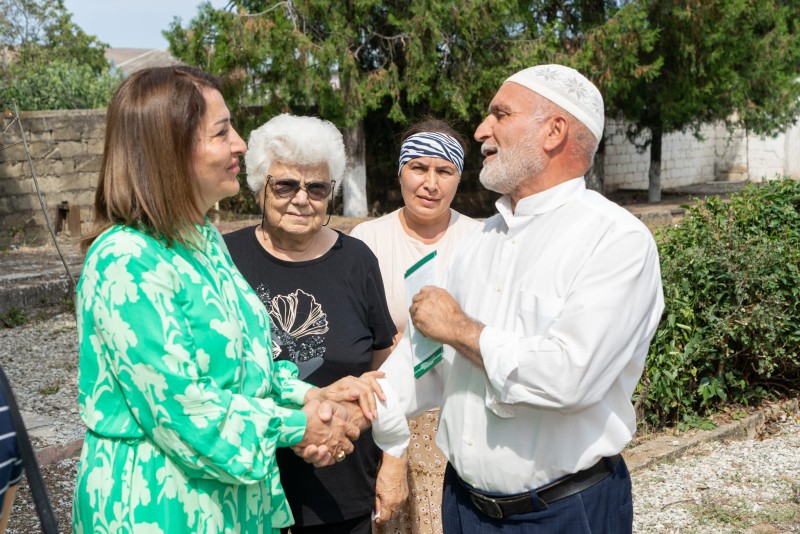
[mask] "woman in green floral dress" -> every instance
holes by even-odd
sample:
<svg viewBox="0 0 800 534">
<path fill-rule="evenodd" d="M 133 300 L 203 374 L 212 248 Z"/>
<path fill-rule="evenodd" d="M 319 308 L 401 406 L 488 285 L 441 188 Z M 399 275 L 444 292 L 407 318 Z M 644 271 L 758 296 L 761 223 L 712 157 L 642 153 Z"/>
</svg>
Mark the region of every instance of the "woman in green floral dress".
<svg viewBox="0 0 800 534">
<path fill-rule="evenodd" d="M 351 452 L 359 429 L 345 420 L 355 412 L 319 401 L 361 398 L 365 414 L 375 410 L 371 394 L 349 390 L 347 384 L 335 390 L 320 390 L 298 380 L 295 364 L 271 360 L 269 317 L 260 300 L 233 265 L 219 233 L 205 216 L 215 203 L 238 192 L 239 158 L 246 146 L 230 124 L 230 115 L 214 78 L 190 67 L 171 67 L 141 71 L 128 78 L 117 91 L 108 110 L 105 147 L 95 205 L 96 231 L 83 242 L 88 250 L 77 292 L 76 306 L 80 349 L 79 394 L 80 414 L 88 428 L 78 470 L 73 513 L 73 531 L 89 533 L 272 532 L 293 522 L 281 485 L 274 453 L 278 447 L 307 447 L 306 458 L 322 466 Z"/>
</svg>

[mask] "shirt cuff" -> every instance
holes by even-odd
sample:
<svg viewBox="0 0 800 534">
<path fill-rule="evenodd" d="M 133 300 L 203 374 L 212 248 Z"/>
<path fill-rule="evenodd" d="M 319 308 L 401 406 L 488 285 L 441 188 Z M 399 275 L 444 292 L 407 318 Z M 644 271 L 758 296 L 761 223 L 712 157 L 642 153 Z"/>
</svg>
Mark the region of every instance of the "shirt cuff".
<svg viewBox="0 0 800 534">
<path fill-rule="evenodd" d="M 509 345 L 513 345 L 513 337 L 509 333 L 490 326 L 485 326 L 480 335 L 479 344 L 483 362 L 488 376 L 494 387 L 500 386 L 502 390 L 502 385 L 506 383 L 508 378 L 518 365 L 514 351 L 508 349 Z"/>
<path fill-rule="evenodd" d="M 493 327 L 485 326 L 481 333 L 479 342 L 482 359 L 491 388 L 486 389 L 485 406 L 496 415 L 504 418 L 513 417 L 514 413 L 513 406 L 504 403 L 503 399 L 507 392 L 506 388 L 510 385 L 508 379 L 514 370 L 518 368 L 516 353 L 513 349 L 513 344 L 514 337 L 509 335 L 509 333 Z"/>
<path fill-rule="evenodd" d="M 399 458 L 403 456 L 410 442 L 410 433 L 405 416 L 400 407 L 399 397 L 387 379 L 378 379 L 385 396 L 385 401 L 378 401 L 378 416 L 372 423 L 373 438 L 376 444 L 381 450 L 394 457 Z"/>
</svg>

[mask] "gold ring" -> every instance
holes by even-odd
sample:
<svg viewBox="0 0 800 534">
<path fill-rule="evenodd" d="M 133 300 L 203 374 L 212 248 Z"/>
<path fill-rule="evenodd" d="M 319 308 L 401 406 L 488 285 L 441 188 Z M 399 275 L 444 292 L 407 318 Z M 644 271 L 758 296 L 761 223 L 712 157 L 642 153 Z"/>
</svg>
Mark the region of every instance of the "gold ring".
<svg viewBox="0 0 800 534">
<path fill-rule="evenodd" d="M 340 461 L 344 460 L 345 456 L 346 456 L 344 451 L 339 451 L 335 458 L 337 462 Z"/>
</svg>

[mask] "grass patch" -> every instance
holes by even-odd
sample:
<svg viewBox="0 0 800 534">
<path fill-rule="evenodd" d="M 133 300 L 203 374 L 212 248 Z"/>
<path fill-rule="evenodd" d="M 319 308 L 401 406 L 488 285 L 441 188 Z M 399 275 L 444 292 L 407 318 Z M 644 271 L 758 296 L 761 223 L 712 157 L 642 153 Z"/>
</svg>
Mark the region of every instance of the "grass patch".
<svg viewBox="0 0 800 534">
<path fill-rule="evenodd" d="M 49 385 L 38 390 L 38 393 L 42 395 L 52 395 L 56 393 L 60 390 L 60 383 L 56 382 L 55 384 Z"/>
<path fill-rule="evenodd" d="M 800 506 L 795 502 L 777 502 L 755 503 L 751 501 L 728 501 L 710 498 L 704 498 L 700 503 L 686 508 L 701 525 L 722 529 L 731 529 L 735 532 L 758 532 L 767 527 L 773 527 L 783 531 L 787 528 L 793 528 L 800 524 Z"/>
<path fill-rule="evenodd" d="M 28 322 L 29 319 L 27 315 L 24 311 L 14 307 L 12 307 L 5 313 L 0 315 L 0 325 L 5 328 L 13 328 L 24 325 Z"/>
</svg>

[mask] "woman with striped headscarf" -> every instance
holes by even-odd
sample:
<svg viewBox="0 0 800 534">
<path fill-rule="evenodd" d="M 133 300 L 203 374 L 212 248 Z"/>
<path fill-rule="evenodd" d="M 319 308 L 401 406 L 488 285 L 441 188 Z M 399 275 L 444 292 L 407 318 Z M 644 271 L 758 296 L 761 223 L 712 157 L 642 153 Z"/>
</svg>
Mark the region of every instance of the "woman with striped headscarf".
<svg viewBox="0 0 800 534">
<path fill-rule="evenodd" d="M 404 203 L 403 207 L 382 217 L 358 225 L 349 234 L 364 241 L 378 258 L 390 313 L 400 337 L 409 321 L 404 280 L 406 270 L 431 252 L 436 251 L 439 276 L 443 273 L 458 242 L 477 225 L 476 221 L 457 212 L 450 207 L 456 193 L 463 169 L 467 139 L 442 120 L 427 120 L 409 127 L 401 137 L 398 177 Z M 411 441 L 408 450 L 408 487 L 403 484 L 406 474 L 392 467 L 398 465 L 386 454 L 378 476 L 376 532 L 425 534 L 441 532 L 441 493 L 446 460 L 434 443 L 438 420 L 438 410 L 422 413 L 410 421 Z M 411 498 L 398 509 L 398 501 L 403 501 L 409 491 Z"/>
</svg>

